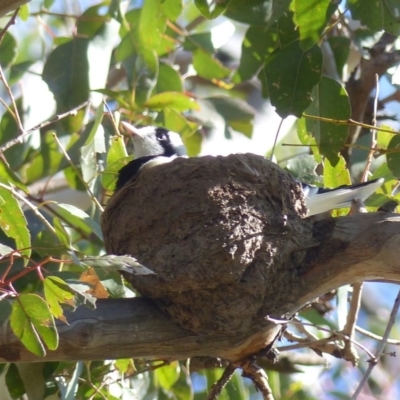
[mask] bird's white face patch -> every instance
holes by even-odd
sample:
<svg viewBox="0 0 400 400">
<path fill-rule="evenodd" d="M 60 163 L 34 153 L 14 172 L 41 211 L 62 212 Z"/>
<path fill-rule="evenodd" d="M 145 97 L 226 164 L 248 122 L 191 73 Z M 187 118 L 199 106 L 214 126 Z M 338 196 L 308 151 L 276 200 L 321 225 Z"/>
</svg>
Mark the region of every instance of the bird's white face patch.
<svg viewBox="0 0 400 400">
<path fill-rule="evenodd" d="M 163 154 L 164 150 L 162 146 L 158 140 L 156 136 L 155 128 L 151 126 L 137 129 L 137 133 L 132 134 L 132 139 L 134 148 L 134 152 L 135 158 L 138 158 L 153 155 L 159 155 Z"/>
<path fill-rule="evenodd" d="M 140 128 L 136 128 L 129 124 L 123 123 L 126 130 L 131 133 L 132 140 L 134 148 L 134 152 L 135 158 L 139 158 L 149 156 L 161 155 L 169 156 L 186 154 L 184 145 L 179 134 L 162 128 L 151 126 Z"/>
</svg>

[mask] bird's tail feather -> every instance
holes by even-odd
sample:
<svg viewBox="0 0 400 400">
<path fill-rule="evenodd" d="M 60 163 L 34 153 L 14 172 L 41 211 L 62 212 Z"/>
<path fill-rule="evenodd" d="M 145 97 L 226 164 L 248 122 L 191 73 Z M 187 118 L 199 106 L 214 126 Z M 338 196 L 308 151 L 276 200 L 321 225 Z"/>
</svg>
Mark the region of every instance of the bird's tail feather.
<svg viewBox="0 0 400 400">
<path fill-rule="evenodd" d="M 334 189 L 321 189 L 314 195 L 306 198 L 306 203 L 309 210 L 309 216 L 327 212 L 334 209 L 349 207 L 354 199 L 358 199 L 365 200 L 381 186 L 385 179 L 382 178 L 374 180 L 355 185 L 338 187 Z"/>
</svg>

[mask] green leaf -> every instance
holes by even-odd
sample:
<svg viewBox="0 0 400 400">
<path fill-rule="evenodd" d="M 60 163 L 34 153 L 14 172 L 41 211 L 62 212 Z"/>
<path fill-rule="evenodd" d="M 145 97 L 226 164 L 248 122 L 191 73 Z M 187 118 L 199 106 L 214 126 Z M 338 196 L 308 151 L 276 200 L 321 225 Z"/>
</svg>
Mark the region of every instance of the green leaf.
<svg viewBox="0 0 400 400">
<path fill-rule="evenodd" d="M 73 311 L 80 305 L 85 305 L 91 309 L 95 309 L 95 305 L 96 299 L 90 294 L 85 292 L 91 288 L 88 285 L 78 281 L 66 281 L 56 276 L 50 276 L 45 279 L 44 285 L 46 299 L 48 302 L 52 312 L 55 316 L 54 311 L 58 316 L 56 317 L 66 322 L 66 320 L 63 316 L 62 309 L 59 304 L 62 304 L 69 309 Z"/>
<path fill-rule="evenodd" d="M 397 0 L 385 0 L 385 3 L 388 9 L 393 16 L 398 20 L 399 20 L 400 12 L 400 5 Z"/>
<path fill-rule="evenodd" d="M 18 136 L 20 132 L 14 117 L 8 110 L 1 116 L 0 129 L 0 145 L 6 144 L 9 140 L 13 140 Z M 13 146 L 5 151 L 4 155 L 8 163 L 13 170 L 20 168 L 24 161 L 26 156 L 26 153 L 29 147 L 30 141 L 29 138 L 27 141 Z M 19 115 L 24 115 L 24 111 L 22 105 L 22 98 L 18 98 L 16 102 Z"/>
<path fill-rule="evenodd" d="M 292 11 L 288 10 L 276 21 L 271 28 L 275 30 L 278 36 L 279 48 L 283 48 L 295 41 L 299 40 L 299 32 L 295 25 L 293 21 L 294 15 Z"/>
<path fill-rule="evenodd" d="M 396 134 L 390 141 L 390 142 L 388 146 L 388 150 L 391 150 L 392 152 L 386 154 L 387 162 L 388 166 L 390 170 L 396 178 L 400 178 L 400 136 Z"/>
<path fill-rule="evenodd" d="M 57 105 L 57 113 L 63 113 L 72 109 L 87 100 L 88 101 L 90 88 L 89 81 L 89 70 L 88 51 L 90 40 L 85 38 L 75 37 L 73 39 L 55 48 L 49 55 L 44 67 L 42 76 L 44 81 L 48 84 L 49 88 L 54 95 Z M 66 130 L 70 132 L 74 132 L 80 129 L 85 114 L 85 110 L 79 110 L 76 116 L 63 119 L 62 123 Z"/>
<path fill-rule="evenodd" d="M 87 257 L 81 260 L 80 259 L 81 263 L 94 268 L 98 268 L 103 270 L 116 271 L 123 270 L 128 272 L 134 275 L 142 275 L 155 274 L 152 271 L 139 263 L 138 263 L 136 259 L 127 255 L 120 256 L 112 255 L 103 255 L 105 256 L 93 257 Z"/>
<path fill-rule="evenodd" d="M 12 311 L 12 307 L 9 300 L 3 298 L 0 302 L 0 324 L 2 327 L 4 323 L 8 320 L 10 316 Z"/>
<path fill-rule="evenodd" d="M 16 63 L 12 65 L 10 69 L 8 82 L 10 86 L 18 82 L 35 62 L 36 61 L 23 61 L 25 62 Z"/>
<path fill-rule="evenodd" d="M 339 160 L 334 167 L 329 161 L 330 160 L 325 160 L 324 165 L 324 186 L 328 188 L 335 188 L 344 185 L 351 185 L 351 180 L 349 171 L 346 166 L 346 162 L 342 156 L 340 156 Z"/>
<path fill-rule="evenodd" d="M 244 134 L 248 137 L 251 137 L 253 129 L 253 122 L 256 112 L 256 111 L 245 102 L 241 100 L 226 96 L 217 96 L 204 99 L 212 104 L 217 111 L 224 119 L 231 128 Z"/>
<path fill-rule="evenodd" d="M 29 258 L 31 254 L 31 240 L 30 233 L 27 226 L 27 221 L 19 203 L 9 190 L 1 185 L 0 188 L 0 197 L 4 200 L 4 204 L 1 208 L 0 217 L 0 227 L 7 236 L 15 240 L 16 247 L 20 252 L 23 255 Z M 28 259 L 23 260 L 26 266 Z"/>
<path fill-rule="evenodd" d="M 183 85 L 182 81 L 181 76 L 178 71 L 175 70 L 171 65 L 161 62 L 160 61 L 158 77 L 156 85 L 154 88 L 152 95 L 165 92 L 183 92 Z"/>
<path fill-rule="evenodd" d="M 196 71 L 198 75 L 206 79 L 223 79 L 229 76 L 230 72 L 230 69 L 225 67 L 216 59 L 212 55 L 201 49 L 198 49 L 193 52 L 193 66 Z"/>
<path fill-rule="evenodd" d="M 377 131 L 377 145 L 379 149 L 386 150 L 388 147 L 391 140 L 394 136 L 395 132 L 393 128 L 387 125 L 380 125 L 379 128 L 394 132 L 392 133 L 384 131 Z"/>
<path fill-rule="evenodd" d="M 90 186 L 94 185 L 95 180 L 98 171 L 98 167 L 94 140 L 92 142 L 86 145 L 81 147 L 81 156 L 80 161 L 82 173 L 83 180 Z"/>
<path fill-rule="evenodd" d="M 320 82 L 314 88 L 312 92 L 312 102 L 309 107 L 305 110 L 304 114 L 332 120 L 348 120 L 351 116 L 351 112 L 349 98 L 343 86 L 333 79 L 326 77 L 322 77 Z M 336 165 L 339 160 L 338 153 L 345 143 L 348 135 L 348 126 L 331 122 L 323 121 L 304 116 L 307 133 L 314 138 L 321 154 L 327 157 L 332 165 Z M 300 128 L 305 127 L 301 123 Z"/>
<path fill-rule="evenodd" d="M 141 47 L 150 50 L 155 49 L 159 46 L 161 37 L 165 31 L 167 19 L 163 11 L 162 0 L 147 0 L 143 2 L 143 6 L 140 17 L 139 26 L 139 36 Z"/>
<path fill-rule="evenodd" d="M 290 0 L 281 0 L 277 2 L 270 0 L 231 0 L 226 10 L 224 15 L 227 17 L 240 22 L 252 25 L 261 25 L 265 26 L 265 23 L 271 19 L 273 11 L 278 7 L 273 8 L 274 3 L 284 3 L 285 9 L 290 4 Z M 275 18 L 280 14 L 275 12 Z M 282 8 L 278 6 L 280 11 Z"/>
<path fill-rule="evenodd" d="M 10 319 L 10 325 L 15 335 L 19 338 L 26 348 L 34 354 L 42 357 L 46 355 L 44 344 L 51 350 L 55 350 L 58 346 L 58 334 L 55 325 L 54 319 L 45 301 L 39 296 L 35 294 L 22 294 L 17 297 L 12 306 L 12 313 Z"/>
<path fill-rule="evenodd" d="M 66 223 L 72 227 L 83 231 L 86 235 L 94 234 L 101 240 L 103 240 L 102 232 L 100 227 L 90 216 L 80 209 L 70 204 L 56 203 L 56 207 L 57 212 L 63 220 Z"/>
<path fill-rule="evenodd" d="M 12 399 L 17 399 L 23 397 L 26 392 L 23 381 L 20 375 L 16 364 L 10 364 L 5 377 L 5 382 L 9 393 Z"/>
<path fill-rule="evenodd" d="M 311 93 L 313 88 L 319 81 L 321 76 L 322 62 L 322 56 L 321 49 L 316 45 L 305 51 L 300 47 L 300 43 L 296 41 L 282 49 L 278 49 L 268 56 L 266 61 L 265 70 L 267 80 L 268 92 L 272 103 L 276 108 L 277 113 L 283 118 L 289 115 L 294 115 L 300 117 L 303 111 L 308 107 L 311 102 Z"/>
<path fill-rule="evenodd" d="M 20 8 L 18 14 L 22 21 L 27 21 L 30 15 L 30 11 L 29 4 L 23 4 Z"/>
<path fill-rule="evenodd" d="M 34 241 L 32 246 L 36 253 L 38 253 L 42 258 L 50 256 L 56 257 L 60 257 L 65 254 L 68 250 L 68 248 L 61 244 L 57 239 L 51 231 L 43 230 L 38 233 Z"/>
<path fill-rule="evenodd" d="M 107 166 L 118 160 L 122 158 L 127 157 L 127 152 L 124 140 L 125 139 L 121 136 L 112 136 L 111 139 L 111 144 L 109 150 L 107 154 Z"/>
<path fill-rule="evenodd" d="M 224 12 L 226 8 L 230 2 L 230 0 L 213 0 L 209 1 L 205 0 L 195 0 L 194 2 L 196 6 L 200 12 L 205 18 L 210 19 L 214 19 Z"/>
<path fill-rule="evenodd" d="M 309 307 L 306 311 L 302 311 L 301 313 L 301 317 L 304 318 L 313 324 L 320 326 L 327 326 L 331 329 L 333 330 L 337 330 L 337 328 L 336 324 L 331 321 L 330 319 L 326 318 L 314 309 Z"/>
<path fill-rule="evenodd" d="M 127 90 L 121 90 L 115 91 L 108 89 L 99 89 L 95 91 L 101 93 L 118 102 L 119 106 L 125 108 L 129 109 L 131 106 L 131 92 Z"/>
<path fill-rule="evenodd" d="M 336 67 L 339 76 L 342 76 L 344 66 L 346 65 L 350 51 L 351 44 L 350 39 L 345 37 L 339 36 L 328 37 L 328 41 L 334 56 Z"/>
<path fill-rule="evenodd" d="M 201 134 L 199 132 L 195 132 L 197 133 L 191 135 L 191 136 L 182 138 L 184 143 L 187 150 L 187 153 L 189 157 L 193 157 L 199 155 L 201 148 L 203 138 Z"/>
<path fill-rule="evenodd" d="M 32 162 L 26 165 L 23 173 L 25 180 L 28 185 L 39 180 L 39 179 L 53 175 L 59 170 L 61 161 L 63 158 L 63 154 L 61 153 L 57 143 L 54 138 L 54 132 L 48 131 L 41 139 L 41 147 L 34 152 L 32 152 Z"/>
<path fill-rule="evenodd" d="M 133 359 L 119 359 L 114 361 L 114 365 L 119 372 L 123 374 L 124 374 L 130 370 L 134 371 L 136 370 Z"/>
<path fill-rule="evenodd" d="M 98 174 L 97 154 L 106 153 L 105 136 L 104 128 L 101 124 L 103 113 L 103 104 L 97 110 L 95 119 L 90 130 L 90 132 L 84 146 L 81 147 L 81 153 L 80 162 L 82 173 L 82 178 L 89 186 L 93 187 L 95 183 L 95 179 Z"/>
<path fill-rule="evenodd" d="M 165 93 L 160 93 L 153 96 L 144 103 L 144 107 L 159 110 L 165 108 L 170 108 L 179 111 L 183 111 L 191 109 L 198 109 L 198 105 L 194 99 L 182 93 L 176 92 L 163 92 Z"/>
<path fill-rule="evenodd" d="M 170 390 L 174 384 L 178 381 L 180 373 L 180 367 L 179 362 L 175 361 L 170 364 L 161 368 L 156 369 L 155 373 L 159 384 L 162 387 L 167 390 Z"/>
<path fill-rule="evenodd" d="M 179 133 L 183 139 L 188 138 L 196 132 L 198 128 L 198 124 L 190 121 L 178 111 L 172 109 L 166 108 L 159 115 L 156 120 L 157 123 L 167 128 L 172 131 Z"/>
<path fill-rule="evenodd" d="M 56 318 L 61 319 L 66 322 L 61 304 L 66 304 L 70 306 L 74 307 L 75 303 L 74 301 L 75 293 L 69 286 L 67 283 L 60 278 L 56 276 L 49 276 L 44 279 L 43 283 L 44 291 L 45 298 L 48 305 L 52 314 Z"/>
<path fill-rule="evenodd" d="M 318 163 L 316 161 L 313 155 L 303 155 L 305 156 L 294 157 L 289 160 L 285 168 L 287 170 L 296 178 L 307 183 L 319 186 L 322 184 L 322 180 L 315 172 Z"/>
<path fill-rule="evenodd" d="M 309 134 L 307 126 L 307 119 L 302 117 L 298 120 L 297 125 L 297 134 L 300 141 L 303 145 L 311 146 L 310 147 L 310 148 L 317 163 L 322 162 L 322 157 L 319 151 L 319 148 L 316 142 L 316 138 Z"/>
<path fill-rule="evenodd" d="M 123 61 L 124 67 L 127 73 L 128 83 L 131 90 L 131 99 L 130 104 L 135 104 L 141 107 L 149 97 L 156 84 L 157 80 L 159 63 L 155 51 L 148 51 L 146 55 L 140 54 L 134 54 Z M 132 105 L 128 108 L 133 108 Z"/>
<path fill-rule="evenodd" d="M 278 36 L 276 32 L 272 30 L 266 30 L 265 27 L 254 26 L 250 26 L 246 33 L 245 37 L 242 43 L 242 49 L 239 67 L 238 68 L 232 80 L 235 83 L 239 83 L 250 79 L 263 65 L 268 54 L 272 53 L 277 46 L 277 42 Z"/>
<path fill-rule="evenodd" d="M 174 21 L 179 17 L 182 11 L 183 7 L 182 0 L 165 0 L 161 2 L 162 10 L 165 15 L 169 20 Z"/>
<path fill-rule="evenodd" d="M 209 53 L 214 53 L 215 49 L 212 42 L 211 32 L 203 32 L 201 33 L 196 33 L 186 36 L 183 45 L 184 50 L 191 51 L 195 50 L 199 48 Z"/>
<path fill-rule="evenodd" d="M 106 169 L 102 172 L 101 177 L 101 181 L 102 185 L 106 190 L 113 191 L 115 188 L 115 186 L 118 175 L 119 170 L 134 158 L 131 156 L 127 156 L 129 157 L 124 157 L 116 160 L 110 164 L 107 165 Z"/>
<path fill-rule="evenodd" d="M 353 18 L 360 21 L 364 25 L 371 29 L 372 31 L 376 32 L 383 30 L 396 36 L 400 35 L 400 8 L 399 3 L 385 0 L 348 0 L 347 4 L 351 12 Z"/>
<path fill-rule="evenodd" d="M 337 2 L 331 2 L 331 0 L 311 0 L 306 1 L 302 0 L 295 0 L 293 4 L 294 5 L 293 9 L 295 17 L 294 21 L 298 27 L 300 32 L 300 39 L 302 48 L 307 49 L 319 42 L 321 35 L 330 19 L 332 15 L 340 4 Z"/>
<path fill-rule="evenodd" d="M 26 186 L 12 170 L 3 158 L 0 158 L 0 180 L 9 184 L 12 184 L 26 193 L 28 192 L 28 188 Z"/>
<path fill-rule="evenodd" d="M 53 219 L 53 225 L 57 235 L 57 237 L 63 245 L 67 248 L 71 248 L 71 241 L 70 236 L 63 225 L 59 218 L 55 217 Z"/>
<path fill-rule="evenodd" d="M 90 7 L 83 12 L 81 16 L 78 20 L 76 29 L 78 34 L 82 37 L 86 37 L 90 38 L 95 36 L 104 24 L 109 18 L 108 14 L 103 14 L 102 11 L 104 7 L 104 1 L 103 3 Z"/>
<path fill-rule="evenodd" d="M 3 70 L 9 68 L 17 56 L 17 43 L 15 39 L 11 33 L 5 31 L 5 33 L 0 44 L 0 64 Z"/>
<path fill-rule="evenodd" d="M 63 172 L 66 180 L 70 188 L 81 191 L 86 191 L 87 189 L 85 185 L 83 184 L 80 172 L 81 171 L 77 170 L 71 166 L 65 168 Z"/>
</svg>

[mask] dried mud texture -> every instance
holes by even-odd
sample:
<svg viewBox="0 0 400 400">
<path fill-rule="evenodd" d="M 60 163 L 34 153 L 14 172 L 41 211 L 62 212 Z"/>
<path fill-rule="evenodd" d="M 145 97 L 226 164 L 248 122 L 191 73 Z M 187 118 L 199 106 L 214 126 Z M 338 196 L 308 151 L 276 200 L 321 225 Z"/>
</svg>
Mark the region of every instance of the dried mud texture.
<svg viewBox="0 0 400 400">
<path fill-rule="evenodd" d="M 273 163 L 253 154 L 237 154 L 224 157 L 179 158 L 170 163 L 146 169 L 111 198 L 102 219 L 102 225 L 107 253 L 118 255 L 130 254 L 157 274 L 144 276 L 125 276 L 139 293 L 152 299 L 176 321 L 184 327 L 196 332 L 218 332 L 242 333 L 262 326 L 267 315 L 283 312 L 286 303 L 291 301 L 291 287 L 296 284 L 296 265 L 303 250 L 312 244 L 311 224 L 303 219 L 307 212 L 301 190 L 295 180 Z"/>
</svg>

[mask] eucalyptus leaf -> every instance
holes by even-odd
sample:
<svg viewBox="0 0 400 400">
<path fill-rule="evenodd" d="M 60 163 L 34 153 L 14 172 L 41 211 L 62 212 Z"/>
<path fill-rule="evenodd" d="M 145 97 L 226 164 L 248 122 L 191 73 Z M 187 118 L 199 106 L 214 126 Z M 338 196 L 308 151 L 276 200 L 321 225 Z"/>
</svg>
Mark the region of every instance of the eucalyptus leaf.
<svg viewBox="0 0 400 400">
<path fill-rule="evenodd" d="M 79 261 L 85 264 L 94 268 L 108 269 L 111 271 L 115 271 L 122 270 L 131 274 L 136 275 L 142 275 L 155 274 L 151 270 L 137 262 L 136 259 L 128 255 L 121 256 L 111 255 L 104 255 L 106 256 L 94 257 L 87 257 Z"/>
<path fill-rule="evenodd" d="M 283 118 L 289 115 L 294 115 L 300 117 L 303 111 L 308 107 L 312 100 L 311 94 L 313 88 L 319 81 L 321 77 L 322 65 L 322 54 L 320 48 L 316 45 L 307 50 L 302 49 L 299 42 L 297 41 L 281 49 L 277 49 L 267 57 L 264 70 L 266 75 L 267 81 L 268 93 L 272 103 L 276 108 L 277 113 Z"/>
</svg>

